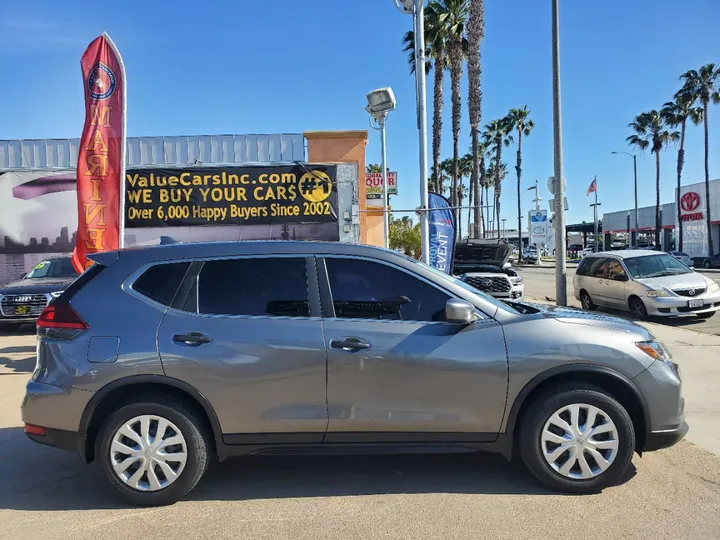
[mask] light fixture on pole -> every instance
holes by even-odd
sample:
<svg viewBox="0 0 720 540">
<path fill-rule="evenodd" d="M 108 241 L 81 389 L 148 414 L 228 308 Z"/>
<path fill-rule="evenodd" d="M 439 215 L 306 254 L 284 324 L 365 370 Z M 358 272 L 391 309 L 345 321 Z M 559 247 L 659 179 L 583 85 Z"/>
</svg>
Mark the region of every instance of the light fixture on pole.
<svg viewBox="0 0 720 540">
<path fill-rule="evenodd" d="M 634 221 L 634 227 L 635 235 L 634 242 L 632 242 L 632 233 L 630 233 L 632 246 L 636 249 L 638 248 L 638 236 L 639 232 L 638 227 L 638 202 L 637 179 L 637 166 L 636 155 L 623 151 L 612 151 L 612 154 L 616 155 L 623 154 L 629 156 L 633 159 L 634 175 L 634 212 L 635 216 Z M 678 248 L 681 252 L 682 249 L 681 244 Z M 679 234 L 682 235 L 681 231 Z"/>
<path fill-rule="evenodd" d="M 427 185 L 427 145 L 426 78 L 425 69 L 415 69 L 416 81 L 417 119 L 419 142 L 419 163 L 420 203 L 419 214 L 421 234 L 421 261 L 429 264 L 428 192 Z M 397 9 L 404 14 L 413 16 L 413 27 L 415 40 L 415 66 L 425 66 L 424 10 L 425 0 L 394 0 Z"/>
<path fill-rule="evenodd" d="M 388 112 L 394 110 L 396 106 L 396 102 L 394 94 L 390 87 L 375 90 L 367 94 L 368 105 L 366 106 L 366 110 L 377 123 L 379 127 L 375 128 L 371 121 L 371 127 L 381 131 L 382 178 L 383 208 L 384 234 L 384 247 L 389 249 L 389 223 L 388 200 L 387 171 L 385 124 Z"/>
</svg>

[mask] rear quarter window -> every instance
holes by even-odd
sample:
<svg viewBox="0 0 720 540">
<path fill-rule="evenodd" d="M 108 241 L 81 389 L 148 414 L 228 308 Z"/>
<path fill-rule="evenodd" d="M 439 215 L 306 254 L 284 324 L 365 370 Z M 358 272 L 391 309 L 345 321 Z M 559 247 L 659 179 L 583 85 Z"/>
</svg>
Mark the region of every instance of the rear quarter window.
<svg viewBox="0 0 720 540">
<path fill-rule="evenodd" d="M 155 265 L 147 269 L 132 285 L 132 289 L 139 294 L 166 306 L 171 306 L 174 298 L 190 266 L 190 262 L 180 262 L 176 263 L 163 263 Z"/>
</svg>

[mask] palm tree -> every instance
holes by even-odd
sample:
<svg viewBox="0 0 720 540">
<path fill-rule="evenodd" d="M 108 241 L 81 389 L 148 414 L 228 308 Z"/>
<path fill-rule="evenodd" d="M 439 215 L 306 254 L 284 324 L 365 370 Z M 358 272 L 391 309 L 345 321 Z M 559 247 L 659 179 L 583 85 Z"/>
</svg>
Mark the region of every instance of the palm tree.
<svg viewBox="0 0 720 540">
<path fill-rule="evenodd" d="M 508 119 L 512 128 L 517 131 L 518 141 L 516 164 L 515 168 L 517 175 L 517 198 L 518 220 L 518 246 L 522 246 L 521 222 L 521 177 L 522 169 L 521 165 L 522 161 L 522 139 L 523 135 L 528 136 L 534 127 L 533 121 L 529 117 L 530 113 L 526 105 L 519 109 L 510 109 Z"/>
<path fill-rule="evenodd" d="M 473 207 L 473 219 L 474 223 L 473 234 L 474 238 L 480 238 L 480 224 L 482 221 L 483 227 L 483 234 L 485 229 L 485 215 L 483 205 L 483 191 L 485 187 L 485 163 L 484 159 L 487 148 L 487 143 L 483 138 L 475 142 L 476 149 L 472 152 L 473 166 L 472 174 L 474 178 L 471 177 L 471 186 L 474 186 L 474 190 L 471 196 Z M 477 171 L 474 170 L 477 163 Z"/>
<path fill-rule="evenodd" d="M 661 225 L 660 214 L 660 152 L 670 143 L 679 140 L 680 136 L 679 132 L 668 130 L 665 118 L 656 109 L 639 114 L 628 126 L 635 132 L 626 139 L 629 144 L 643 151 L 649 147 L 651 148 L 651 153 L 655 153 L 656 167 L 656 215 L 655 238 L 655 246 L 659 250 Z"/>
<path fill-rule="evenodd" d="M 472 173 L 472 154 L 465 154 L 459 161 L 459 184 L 457 192 L 458 206 L 462 208 L 465 197 L 468 193 L 468 189 L 465 185 L 463 179 L 467 177 L 470 178 Z M 459 231 L 459 238 L 462 238 L 461 213 L 462 215 L 461 208 L 458 209 L 459 223 L 458 227 Z M 468 206 L 468 237 L 470 237 L 470 209 Z M 469 200 L 471 200 L 472 194 L 472 183 L 469 182 L 470 186 L 469 190 L 470 190 Z"/>
<path fill-rule="evenodd" d="M 426 51 L 426 75 L 433 68 L 433 118 L 432 133 L 433 173 L 435 178 L 442 181 L 440 170 L 441 136 L 442 132 L 443 90 L 444 71 L 449 67 L 447 37 L 444 22 L 440 17 L 438 6 L 432 3 L 424 9 L 424 28 Z M 408 61 L 411 73 L 415 73 L 415 37 L 413 31 L 409 31 L 404 36 L 402 41 L 404 46 L 403 50 L 408 52 Z M 442 185 L 436 185 L 434 192 L 441 193 L 445 190 Z"/>
<path fill-rule="evenodd" d="M 480 48 L 484 33 L 484 0 L 470 0 L 469 15 L 467 27 L 468 52 L 467 59 L 468 81 L 469 85 L 468 96 L 468 107 L 471 131 L 471 153 L 472 165 L 470 183 L 470 199 L 474 209 L 474 222 L 472 237 L 479 238 L 480 204 L 478 193 L 480 189 L 479 146 L 479 131 L 481 123 L 481 106 L 482 102 L 481 81 Z"/>
<path fill-rule="evenodd" d="M 665 103 L 660 111 L 666 122 L 669 126 L 676 127 L 680 126 L 680 141 L 677 159 L 677 198 L 676 202 L 677 218 L 679 226 L 678 235 L 678 251 L 683 251 L 683 235 L 682 218 L 680 202 L 681 176 L 684 163 L 684 147 L 687 121 L 689 120 L 696 125 L 699 124 L 703 116 L 703 108 L 694 106 L 694 100 L 686 93 L 681 90 L 674 97 L 674 101 Z"/>
<path fill-rule="evenodd" d="M 366 167 L 366 173 L 382 173 L 382 166 L 379 164 L 368 164 Z"/>
<path fill-rule="evenodd" d="M 500 229 L 499 225 L 500 221 L 500 209 L 501 183 L 507 174 L 507 163 L 502 163 L 498 167 L 496 162 L 493 161 L 488 168 L 487 174 L 494 189 L 495 216 L 493 225 L 497 228 L 498 234 L 498 239 L 500 239 Z"/>
<path fill-rule="evenodd" d="M 503 146 L 508 146 L 514 141 L 510 134 L 512 127 L 507 117 L 494 120 L 487 124 L 485 128 L 490 141 L 490 151 L 494 156 L 495 161 L 493 162 L 495 174 L 489 175 L 493 179 L 495 190 L 495 219 L 499 221 L 500 211 L 500 196 L 501 190 L 500 183 L 504 177 L 504 174 L 498 176 L 497 171 L 503 171 L 501 164 Z"/>
<path fill-rule="evenodd" d="M 692 104 L 699 101 L 703 109 L 704 133 L 704 152 L 706 211 L 706 221 L 708 240 L 709 255 L 713 255 L 714 249 L 712 234 L 712 224 L 710 212 L 709 167 L 708 159 L 709 153 L 708 108 L 710 101 L 716 104 L 720 102 L 720 93 L 717 88 L 720 83 L 720 67 L 711 63 L 701 67 L 699 71 L 689 70 L 680 77 L 685 83 L 680 93 L 685 94 Z"/>
</svg>

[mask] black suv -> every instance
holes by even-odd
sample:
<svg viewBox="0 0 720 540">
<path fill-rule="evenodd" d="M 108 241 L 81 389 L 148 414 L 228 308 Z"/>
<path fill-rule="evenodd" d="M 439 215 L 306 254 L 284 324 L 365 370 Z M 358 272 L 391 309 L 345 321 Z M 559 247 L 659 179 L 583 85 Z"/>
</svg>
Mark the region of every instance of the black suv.
<svg viewBox="0 0 720 540">
<path fill-rule="evenodd" d="M 59 257 L 42 261 L 20 280 L 0 287 L 0 329 L 11 330 L 17 329 L 21 323 L 33 323 L 51 300 L 61 294 L 78 276 L 72 264 L 70 257 Z"/>
</svg>

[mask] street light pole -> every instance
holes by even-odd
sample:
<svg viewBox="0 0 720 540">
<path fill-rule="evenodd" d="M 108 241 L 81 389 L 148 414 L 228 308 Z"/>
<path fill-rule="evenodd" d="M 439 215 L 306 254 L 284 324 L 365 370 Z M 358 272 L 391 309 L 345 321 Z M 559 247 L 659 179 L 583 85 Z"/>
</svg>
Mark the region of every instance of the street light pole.
<svg viewBox="0 0 720 540">
<path fill-rule="evenodd" d="M 638 196 L 637 185 L 638 187 L 637 178 L 637 166 L 636 155 L 628 152 L 620 151 L 613 151 L 612 154 L 622 154 L 630 156 L 633 160 L 634 180 L 634 223 L 635 237 L 634 242 L 632 242 L 634 248 L 638 250 L 638 237 L 639 233 L 638 224 Z M 679 234 L 682 235 L 681 231 Z"/>
<path fill-rule="evenodd" d="M 560 80 L 559 33 L 559 15 L 558 0 L 552 0 L 552 64 L 553 86 L 553 124 L 554 146 L 554 205 L 555 215 L 554 219 L 555 231 L 556 263 L 555 279 L 556 283 L 556 305 L 561 306 L 567 306 L 566 248 L 564 202 L 564 181 L 562 157 L 561 95 Z"/>
<path fill-rule="evenodd" d="M 506 218 L 502 218 L 501 220 L 502 224 L 502 239 L 505 240 L 505 226 Z"/>
<path fill-rule="evenodd" d="M 387 250 L 389 247 L 389 223 L 388 200 L 387 170 L 385 124 L 387 113 L 385 113 L 379 121 L 381 136 L 381 149 L 382 171 L 383 210 L 384 224 L 384 246 Z"/>
<path fill-rule="evenodd" d="M 421 261 L 429 264 L 428 190 L 427 185 L 427 129 L 426 96 L 425 55 L 424 16 L 424 0 L 394 0 L 397 8 L 404 14 L 408 14 L 414 16 L 415 44 L 415 64 L 417 103 L 417 112 L 419 143 L 419 164 L 420 198 L 419 218 L 421 233 Z"/>
</svg>

